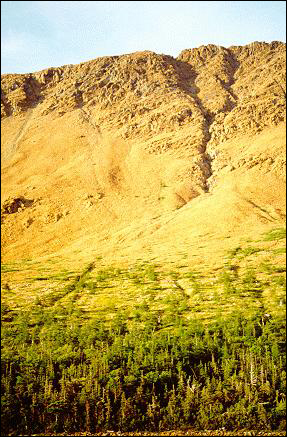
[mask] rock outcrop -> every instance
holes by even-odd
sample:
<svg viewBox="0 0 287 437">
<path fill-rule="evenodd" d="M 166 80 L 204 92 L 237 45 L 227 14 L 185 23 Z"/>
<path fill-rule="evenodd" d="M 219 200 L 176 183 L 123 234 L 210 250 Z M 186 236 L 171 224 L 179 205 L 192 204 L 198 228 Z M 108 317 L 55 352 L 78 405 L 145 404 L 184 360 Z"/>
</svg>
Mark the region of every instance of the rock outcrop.
<svg viewBox="0 0 287 437">
<path fill-rule="evenodd" d="M 148 51 L 119 56 L 107 56 L 77 65 L 68 65 L 29 74 L 7 74 L 2 76 L 1 89 L 3 192 L 4 200 L 18 190 L 28 197 L 35 194 L 44 199 L 35 206 L 35 215 L 27 228 L 17 221 L 18 214 L 5 219 L 2 226 L 4 249 L 9 251 L 10 246 L 19 248 L 18 239 L 19 232 L 23 234 L 22 243 L 33 234 L 34 250 L 44 226 L 48 241 L 53 241 L 51 252 L 83 237 L 79 220 L 87 230 L 102 237 L 108 232 L 119 232 L 144 216 L 147 220 L 153 217 L 175 212 L 208 194 L 214 195 L 223 182 L 238 184 L 241 172 L 249 172 L 250 180 L 246 186 L 257 186 L 260 172 L 283 182 L 285 176 L 284 137 L 282 127 L 286 121 L 285 104 L 285 69 L 286 59 L 285 44 L 276 41 L 269 44 L 256 42 L 245 46 L 233 46 L 228 48 L 212 45 L 183 50 L 177 58 Z M 277 200 L 267 199 L 263 202 L 275 202 L 278 210 Z M 256 189 L 254 195 L 261 198 Z"/>
</svg>

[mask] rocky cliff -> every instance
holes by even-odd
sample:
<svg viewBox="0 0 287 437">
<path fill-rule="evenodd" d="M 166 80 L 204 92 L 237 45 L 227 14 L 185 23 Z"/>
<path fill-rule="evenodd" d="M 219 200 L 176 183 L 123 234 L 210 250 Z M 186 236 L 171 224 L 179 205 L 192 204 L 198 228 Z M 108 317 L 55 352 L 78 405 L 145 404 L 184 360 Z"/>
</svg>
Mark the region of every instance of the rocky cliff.
<svg viewBox="0 0 287 437">
<path fill-rule="evenodd" d="M 285 220 L 285 88 L 286 45 L 277 41 L 270 43 L 255 42 L 246 46 L 224 47 L 213 45 L 183 50 L 177 58 L 148 51 L 119 56 L 104 57 L 77 65 L 68 65 L 29 74 L 10 74 L 2 76 L 1 90 L 2 140 L 2 231 L 3 256 L 10 259 L 53 254 L 91 254 L 112 253 L 116 256 L 154 255 L 158 256 L 185 251 L 191 256 L 190 248 L 203 235 L 208 234 L 213 242 L 221 236 L 237 238 L 245 231 L 251 233 Z"/>
</svg>

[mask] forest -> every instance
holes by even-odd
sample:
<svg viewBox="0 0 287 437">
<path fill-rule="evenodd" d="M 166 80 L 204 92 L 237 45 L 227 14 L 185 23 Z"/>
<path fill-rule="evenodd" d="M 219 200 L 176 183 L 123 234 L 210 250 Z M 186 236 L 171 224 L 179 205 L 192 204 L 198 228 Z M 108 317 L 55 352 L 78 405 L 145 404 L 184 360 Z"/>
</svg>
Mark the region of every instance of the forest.
<svg viewBox="0 0 287 437">
<path fill-rule="evenodd" d="M 168 272 L 159 266 L 148 262 L 125 269 L 115 268 L 97 269 L 92 262 L 81 274 L 63 273 L 54 278 L 58 284 L 45 293 L 40 287 L 37 297 L 17 307 L 14 300 L 4 298 L 14 292 L 10 285 L 4 284 L 4 296 L 1 309 L 2 319 L 2 435 L 14 435 L 43 433 L 117 431 L 157 431 L 192 428 L 196 430 L 239 429 L 284 430 L 286 425 L 286 371 L 285 290 L 284 267 L 264 263 L 256 270 L 236 268 L 236 260 L 257 255 L 255 250 L 244 251 L 237 248 L 230 255 L 229 263 L 220 270 L 215 280 L 208 280 L 197 273 L 180 267 Z M 32 283 L 41 284 L 48 279 L 39 273 Z M 13 270 L 11 266 L 3 265 L 3 271 Z"/>
</svg>

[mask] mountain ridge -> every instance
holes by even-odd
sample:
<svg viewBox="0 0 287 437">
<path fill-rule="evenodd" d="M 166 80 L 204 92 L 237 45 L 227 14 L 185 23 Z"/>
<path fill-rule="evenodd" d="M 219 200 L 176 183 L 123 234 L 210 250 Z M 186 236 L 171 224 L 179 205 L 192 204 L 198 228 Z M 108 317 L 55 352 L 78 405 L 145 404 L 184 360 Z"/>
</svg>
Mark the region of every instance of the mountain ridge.
<svg viewBox="0 0 287 437">
<path fill-rule="evenodd" d="M 270 43 L 254 43 L 226 48 L 212 44 L 182 51 L 177 58 L 148 51 L 116 56 L 103 57 L 76 65 L 47 69 L 31 74 L 3 75 L 1 85 L 2 149 L 3 255 L 11 259 L 29 253 L 32 257 L 77 250 L 91 254 L 104 246 L 107 253 L 138 255 L 162 254 L 161 244 L 166 254 L 174 249 L 166 241 L 179 239 L 176 251 L 180 250 L 184 223 L 190 233 L 182 247 L 185 251 L 205 227 L 216 240 L 218 232 L 214 222 L 218 222 L 223 233 L 226 226 L 237 239 L 242 229 L 252 231 L 284 222 L 285 193 L 284 189 L 286 160 L 284 152 L 285 134 L 285 44 L 277 41 Z M 149 233 L 148 229 L 154 226 L 162 233 L 155 250 L 154 231 Z M 231 227 L 218 210 L 219 204 L 231 219 Z M 6 212 L 14 208 L 16 198 L 22 206 L 12 213 Z M 34 200 L 28 208 L 26 200 Z M 178 220 L 177 230 L 171 226 Z"/>
</svg>

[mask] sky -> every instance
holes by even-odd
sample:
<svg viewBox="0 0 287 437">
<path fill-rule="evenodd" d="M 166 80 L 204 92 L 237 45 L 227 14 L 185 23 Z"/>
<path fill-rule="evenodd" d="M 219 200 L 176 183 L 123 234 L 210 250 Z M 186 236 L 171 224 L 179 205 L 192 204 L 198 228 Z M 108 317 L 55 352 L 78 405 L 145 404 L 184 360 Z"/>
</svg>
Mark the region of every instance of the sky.
<svg viewBox="0 0 287 437">
<path fill-rule="evenodd" d="M 177 57 L 182 50 L 208 44 L 214 44 L 229 47 L 233 45 L 244 45 L 256 41 L 272 42 L 276 40 L 286 42 L 286 1 L 281 1 L 1 1 L 1 73 L 25 73 L 38 71 L 46 68 L 78 63 L 104 56 L 127 54 L 138 51 L 148 50 Z"/>
</svg>

